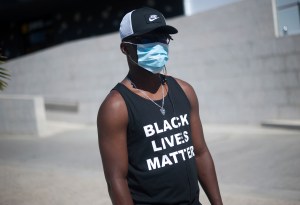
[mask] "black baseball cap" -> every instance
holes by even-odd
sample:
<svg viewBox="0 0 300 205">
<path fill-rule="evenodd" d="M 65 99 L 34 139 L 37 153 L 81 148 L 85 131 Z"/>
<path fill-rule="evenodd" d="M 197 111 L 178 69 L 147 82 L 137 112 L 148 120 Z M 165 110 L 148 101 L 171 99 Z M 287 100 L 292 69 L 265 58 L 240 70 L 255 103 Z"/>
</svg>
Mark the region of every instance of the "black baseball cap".
<svg viewBox="0 0 300 205">
<path fill-rule="evenodd" d="M 179 31 L 178 30 L 172 26 L 166 24 L 165 18 L 162 13 L 152 8 L 147 7 L 143 7 L 132 11 L 126 14 L 123 18 L 120 25 L 120 33 L 121 39 L 123 39 L 130 36 L 135 36 L 144 34 L 155 30 L 164 33 L 171 34 L 175 34 Z"/>
</svg>

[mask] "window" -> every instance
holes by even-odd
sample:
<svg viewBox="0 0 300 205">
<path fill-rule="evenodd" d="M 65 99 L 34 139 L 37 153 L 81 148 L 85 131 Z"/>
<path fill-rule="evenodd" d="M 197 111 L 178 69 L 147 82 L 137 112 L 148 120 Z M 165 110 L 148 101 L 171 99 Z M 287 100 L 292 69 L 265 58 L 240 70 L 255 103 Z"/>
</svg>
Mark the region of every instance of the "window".
<svg viewBox="0 0 300 205">
<path fill-rule="evenodd" d="M 275 24 L 275 32 L 277 36 L 283 36 L 287 35 L 300 34 L 300 14 L 299 16 L 300 10 L 300 0 L 273 0 L 273 5 Z"/>
</svg>

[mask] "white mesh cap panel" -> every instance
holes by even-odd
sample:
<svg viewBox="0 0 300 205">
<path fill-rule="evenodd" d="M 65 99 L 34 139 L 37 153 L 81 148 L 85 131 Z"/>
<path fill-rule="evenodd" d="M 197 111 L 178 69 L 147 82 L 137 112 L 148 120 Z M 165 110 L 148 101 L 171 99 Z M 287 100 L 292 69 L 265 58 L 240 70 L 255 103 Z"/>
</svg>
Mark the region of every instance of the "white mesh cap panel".
<svg viewBox="0 0 300 205">
<path fill-rule="evenodd" d="M 132 23 L 131 19 L 131 15 L 133 11 L 132 11 L 128 13 L 123 17 L 123 18 L 120 25 L 120 31 L 119 29 L 121 39 L 122 39 L 128 36 L 133 34 Z"/>
</svg>

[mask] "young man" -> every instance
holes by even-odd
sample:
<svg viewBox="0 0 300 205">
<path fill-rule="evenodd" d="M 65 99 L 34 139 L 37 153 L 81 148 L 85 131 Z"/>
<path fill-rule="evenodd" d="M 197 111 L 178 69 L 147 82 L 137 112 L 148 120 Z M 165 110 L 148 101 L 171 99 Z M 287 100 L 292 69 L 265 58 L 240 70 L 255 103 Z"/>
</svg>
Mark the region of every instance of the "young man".
<svg viewBox="0 0 300 205">
<path fill-rule="evenodd" d="M 113 88 L 100 107 L 97 122 L 98 128 L 99 146 L 105 175 L 111 200 L 114 205 L 171 205 L 200 205 L 199 198 L 199 181 L 212 205 L 218 205 L 222 203 L 213 161 L 205 142 L 199 114 L 198 101 L 193 89 L 187 82 L 160 74 L 168 59 L 168 44 L 172 39 L 170 35 L 177 33 L 177 29 L 166 24 L 164 16 L 159 12 L 151 8 L 144 7 L 130 12 L 125 15 L 120 26 L 120 33 L 122 41 L 120 46 L 122 53 L 126 55 L 129 68 L 128 75 Z"/>
</svg>

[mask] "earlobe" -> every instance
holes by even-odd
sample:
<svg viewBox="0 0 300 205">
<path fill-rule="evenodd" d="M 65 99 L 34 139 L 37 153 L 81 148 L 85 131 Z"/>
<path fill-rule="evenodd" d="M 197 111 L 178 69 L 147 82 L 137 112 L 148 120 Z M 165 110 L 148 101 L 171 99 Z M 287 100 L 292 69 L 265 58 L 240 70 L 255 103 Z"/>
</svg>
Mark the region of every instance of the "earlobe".
<svg viewBox="0 0 300 205">
<path fill-rule="evenodd" d="M 123 54 L 127 55 L 128 51 L 125 45 L 123 44 L 125 43 L 121 43 L 120 45 L 120 49 Z"/>
</svg>

